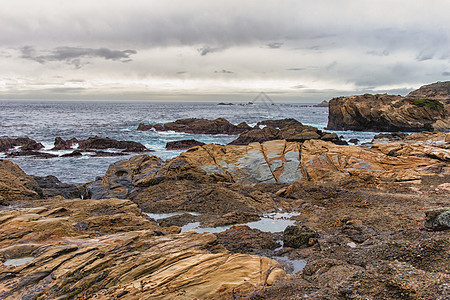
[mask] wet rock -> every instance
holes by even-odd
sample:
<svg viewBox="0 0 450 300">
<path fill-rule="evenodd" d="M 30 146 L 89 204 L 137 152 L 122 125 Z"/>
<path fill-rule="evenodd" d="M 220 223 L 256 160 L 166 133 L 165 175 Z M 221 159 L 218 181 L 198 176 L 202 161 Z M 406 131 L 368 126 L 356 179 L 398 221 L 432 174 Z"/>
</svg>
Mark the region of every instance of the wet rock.
<svg viewBox="0 0 450 300">
<path fill-rule="evenodd" d="M 61 155 L 61 157 L 78 157 L 83 156 L 82 151 L 78 150 L 74 150 L 73 152 Z"/>
<path fill-rule="evenodd" d="M 20 147 L 21 150 L 26 151 L 40 150 L 41 149 L 45 147 L 42 144 L 35 141 L 27 137 L 21 138 L 6 138 L 0 139 L 0 152 L 6 152 L 10 149 L 14 148 L 15 147 Z"/>
<path fill-rule="evenodd" d="M 54 154 L 41 152 L 37 151 L 29 150 L 23 150 L 21 151 L 9 152 L 7 155 L 8 158 L 18 157 L 27 156 L 31 156 L 35 158 L 49 159 L 50 158 L 58 157 L 58 155 Z"/>
<path fill-rule="evenodd" d="M 371 95 L 366 93 L 365 95 L 334 98 L 329 101 L 329 113 L 327 129 L 332 130 L 379 131 L 386 131 L 390 132 L 403 131 L 420 131 L 432 129 L 433 124 L 437 121 L 446 119 L 446 112 L 443 104 L 436 100 L 431 100 L 411 99 L 400 96 L 396 96 L 384 94 Z"/>
<path fill-rule="evenodd" d="M 359 139 L 353 138 L 354 139 L 350 139 L 348 142 L 352 144 L 356 145 L 361 141 Z"/>
<path fill-rule="evenodd" d="M 198 146 L 202 146 L 206 144 L 204 143 L 192 139 L 188 140 L 184 140 L 169 142 L 166 145 L 166 149 L 169 150 L 178 150 L 187 149 Z"/>
<path fill-rule="evenodd" d="M 387 142 L 401 141 L 402 140 L 406 138 L 409 134 L 396 132 L 394 133 L 382 133 L 375 135 L 373 139 L 372 138 L 372 143 Z"/>
<path fill-rule="evenodd" d="M 283 241 L 284 247 L 301 248 L 306 246 L 311 245 L 310 239 L 314 239 L 319 237 L 317 232 L 306 226 L 302 225 L 303 226 L 289 226 L 284 230 L 283 237 Z"/>
<path fill-rule="evenodd" d="M 312 139 L 320 139 L 328 141 L 344 143 L 335 133 L 329 133 L 323 132 L 314 127 L 305 125 L 294 119 L 282 119 L 278 120 L 269 120 L 258 122 L 255 128 L 241 134 L 236 140 L 232 141 L 229 145 L 246 145 L 255 142 L 261 143 L 273 140 L 283 140 L 301 142 Z"/>
<path fill-rule="evenodd" d="M 196 222 L 200 219 L 199 216 L 193 215 L 188 213 L 184 213 L 182 214 L 169 217 L 158 220 L 157 219 L 158 224 L 162 227 L 166 227 L 175 226 L 181 227 L 190 223 Z"/>
<path fill-rule="evenodd" d="M 223 232 L 216 234 L 220 243 L 225 246 L 226 249 L 234 253 L 258 253 L 262 250 L 274 250 L 282 245 L 277 241 L 277 234 L 268 233 L 261 231 L 257 229 L 253 229 L 246 225 L 235 225 Z"/>
<path fill-rule="evenodd" d="M 432 231 L 449 230 L 450 228 L 450 208 L 438 208 L 440 209 L 436 209 L 430 210 L 425 212 L 425 228 Z"/>
<path fill-rule="evenodd" d="M 211 221 L 206 225 L 209 227 L 217 227 L 230 225 L 234 224 L 245 223 L 256 221 L 257 221 L 261 218 L 257 215 L 259 214 L 249 212 L 239 211 L 234 211 L 227 213 Z"/>
<path fill-rule="evenodd" d="M 196 118 L 190 118 L 186 119 L 183 119 L 161 125 L 162 124 L 151 125 L 139 124 L 137 130 L 144 131 L 150 130 L 163 131 L 171 131 L 188 133 L 197 134 L 221 134 L 236 135 L 251 129 L 249 125 L 244 122 L 237 125 L 232 124 L 228 121 L 226 119 L 220 118 L 213 120 L 202 119 Z"/>
<path fill-rule="evenodd" d="M 52 197 L 60 195 L 67 199 L 76 198 L 81 198 L 82 193 L 80 189 L 76 185 L 63 183 L 56 177 L 52 175 L 49 175 L 44 177 L 36 176 L 32 176 L 36 181 L 41 189 L 44 196 L 48 197 Z"/>
<path fill-rule="evenodd" d="M 26 174 L 15 164 L 7 160 L 0 159 L 0 203 L 3 205 L 8 205 L 13 203 L 17 203 L 22 200 L 28 200 L 37 199 L 42 196 L 42 191 L 39 186 L 37 182 L 30 176 Z"/>
<path fill-rule="evenodd" d="M 77 143 L 79 141 L 75 138 L 69 139 L 70 140 L 65 140 L 60 137 L 56 137 L 54 143 L 54 148 L 53 146 L 52 150 L 67 150 L 72 149 L 73 144 Z"/>
<path fill-rule="evenodd" d="M 113 149 L 122 149 L 127 152 L 144 152 L 149 150 L 145 146 L 137 142 L 131 141 L 120 141 L 108 138 L 102 138 L 97 136 L 95 137 L 91 137 L 86 140 L 78 140 L 79 149 L 85 150 L 98 149 L 96 150 Z"/>
</svg>

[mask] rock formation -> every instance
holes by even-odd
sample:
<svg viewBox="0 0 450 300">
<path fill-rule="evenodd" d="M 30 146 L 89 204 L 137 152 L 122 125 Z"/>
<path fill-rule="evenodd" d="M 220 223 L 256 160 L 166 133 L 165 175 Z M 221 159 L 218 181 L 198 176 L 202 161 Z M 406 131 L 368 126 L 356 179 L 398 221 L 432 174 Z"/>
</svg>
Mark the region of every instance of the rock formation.
<svg viewBox="0 0 450 300">
<path fill-rule="evenodd" d="M 189 232 L 178 234 L 179 227 L 161 227 L 145 217 L 134 202 L 114 198 L 99 200 L 66 199 L 59 197 L 39 200 L 31 198 L 28 202 L 23 202 L 24 208 L 0 209 L 0 265 L 0 298 L 5 299 L 32 298 L 87 298 L 108 299 L 122 297 L 129 299 L 147 298 L 166 299 L 222 298 L 268 286 L 285 277 L 285 273 L 278 262 L 268 258 L 251 255 L 230 253 L 219 244 L 216 236 L 208 233 L 200 234 Z M 1 161 L 0 170 L 5 174 L 17 175 L 16 181 L 25 184 L 33 181 L 12 163 Z M 30 194 L 29 189 L 17 187 L 15 191 L 25 197 Z M 14 201 L 14 194 L 2 193 L 7 201 Z M 1 182 L 6 184 L 9 176 L 2 176 Z"/>
<path fill-rule="evenodd" d="M 35 141 L 29 138 L 25 137 L 26 138 L 8 138 L 0 139 L 0 152 L 5 152 L 15 147 L 20 147 L 20 149 L 25 151 L 30 150 L 28 151 L 35 150 L 39 150 L 45 147 L 42 144 Z"/>
<path fill-rule="evenodd" d="M 166 149 L 169 150 L 179 150 L 188 149 L 197 146 L 202 146 L 206 144 L 204 143 L 192 139 L 188 140 L 184 140 L 169 142 L 166 145 Z"/>
<path fill-rule="evenodd" d="M 386 131 L 390 132 L 403 131 L 420 131 L 434 129 L 450 129 L 445 128 L 448 116 L 443 104 L 440 101 L 431 99 L 415 99 L 383 94 L 374 95 L 366 94 L 365 95 L 333 98 L 329 103 L 329 113 L 327 129 L 332 130 L 378 131 Z"/>
<path fill-rule="evenodd" d="M 188 119 L 183 119 L 161 125 L 162 124 L 151 125 L 139 124 L 137 130 L 142 131 L 154 130 L 159 131 L 171 131 L 188 133 L 197 134 L 221 134 L 236 135 L 244 132 L 252 128 L 244 122 L 237 125 L 233 125 L 228 121 L 222 118 L 219 118 L 215 120 L 211 120 L 194 118 L 190 118 Z"/>
<path fill-rule="evenodd" d="M 261 143 L 273 140 L 286 140 L 290 142 L 294 141 L 298 142 L 302 142 L 306 140 L 316 139 L 320 139 L 333 142 L 339 144 L 347 144 L 343 141 L 341 141 L 335 133 L 329 133 L 323 132 L 314 127 L 305 125 L 294 119 L 282 119 L 280 120 L 269 120 L 258 122 L 254 128 L 241 134 L 236 140 L 232 141 L 229 145 L 247 145 L 256 142 Z"/>
</svg>

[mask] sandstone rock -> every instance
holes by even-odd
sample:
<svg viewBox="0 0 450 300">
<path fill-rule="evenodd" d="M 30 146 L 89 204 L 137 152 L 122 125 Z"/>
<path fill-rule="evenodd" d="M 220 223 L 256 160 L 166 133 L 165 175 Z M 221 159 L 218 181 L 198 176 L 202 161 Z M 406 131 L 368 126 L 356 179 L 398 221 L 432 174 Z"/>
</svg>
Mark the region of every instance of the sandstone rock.
<svg viewBox="0 0 450 300">
<path fill-rule="evenodd" d="M 145 146 L 137 142 L 131 141 L 120 141 L 108 138 L 102 138 L 97 136 L 95 137 L 91 137 L 86 140 L 78 140 L 79 149 L 85 150 L 94 149 L 107 149 L 111 148 L 118 149 L 122 149 L 127 152 L 144 152 L 149 150 Z"/>
<path fill-rule="evenodd" d="M 42 191 L 36 181 L 30 176 L 26 174 L 15 164 L 7 160 L 0 160 L 0 203 L 3 205 L 13 204 L 17 201 L 24 200 L 38 199 L 42 196 Z"/>
<path fill-rule="evenodd" d="M 283 237 L 283 246 L 286 247 L 299 248 L 303 247 L 308 246 L 309 240 L 314 238 L 318 238 L 319 236 L 317 232 L 311 229 L 306 226 L 289 226 L 284 230 Z"/>
<path fill-rule="evenodd" d="M 15 147 L 20 147 L 20 149 L 25 151 L 28 150 L 28 151 L 37 150 L 44 148 L 42 144 L 35 141 L 27 137 L 23 138 L 8 138 L 0 139 L 0 152 L 5 152 Z"/>
<path fill-rule="evenodd" d="M 173 235 L 170 228 L 161 228 L 142 217 L 137 206 L 128 200 L 111 199 L 101 200 L 64 200 L 53 198 L 43 206 L 18 210 L 0 211 L 0 218 L 2 222 L 0 248 L 0 262 L 4 263 L 11 258 L 30 257 L 31 261 L 15 266 L 3 265 L 0 271 L 0 298 L 5 299 L 32 298 L 75 298 L 84 297 L 100 299 L 108 299 L 124 296 L 129 299 L 144 298 L 150 299 L 199 298 L 222 298 L 234 293 L 252 290 L 274 283 L 276 279 L 282 279 L 285 275 L 278 262 L 264 257 L 240 254 L 231 254 L 218 245 L 217 239 L 212 233 L 198 234 L 191 232 Z M 158 236 L 157 231 L 166 230 L 165 236 Z"/>
<path fill-rule="evenodd" d="M 450 208 L 439 208 L 441 209 L 436 209 L 430 210 L 425 212 L 426 217 L 425 218 L 425 228 L 432 231 L 446 230 L 450 229 Z"/>
<path fill-rule="evenodd" d="M 421 131 L 431 129 L 434 123 L 439 120 L 443 120 L 447 118 L 444 106 L 437 100 L 420 100 L 410 99 L 399 96 L 395 96 L 383 94 L 374 95 L 367 94 L 359 96 L 342 97 L 330 99 L 329 110 L 329 116 L 327 129 L 334 130 L 379 131 Z"/>
<path fill-rule="evenodd" d="M 450 100 L 450 81 L 443 82 L 439 82 L 423 86 L 416 90 L 411 92 L 406 96 L 407 98 L 426 99 L 440 100 L 445 102 Z"/>
<path fill-rule="evenodd" d="M 166 149 L 169 150 L 178 150 L 187 149 L 198 146 L 202 146 L 206 144 L 204 143 L 192 139 L 188 140 L 184 140 L 169 142 L 166 145 Z"/>
<path fill-rule="evenodd" d="M 239 134 L 248 130 L 252 128 L 244 122 L 237 125 L 233 125 L 228 121 L 222 118 L 212 120 L 193 118 L 188 119 L 183 119 L 161 125 L 160 124 L 152 125 L 139 124 L 138 129 L 136 130 L 145 131 L 153 129 L 157 131 L 169 131 L 182 132 L 196 134 L 227 134 L 232 135 Z"/>
</svg>

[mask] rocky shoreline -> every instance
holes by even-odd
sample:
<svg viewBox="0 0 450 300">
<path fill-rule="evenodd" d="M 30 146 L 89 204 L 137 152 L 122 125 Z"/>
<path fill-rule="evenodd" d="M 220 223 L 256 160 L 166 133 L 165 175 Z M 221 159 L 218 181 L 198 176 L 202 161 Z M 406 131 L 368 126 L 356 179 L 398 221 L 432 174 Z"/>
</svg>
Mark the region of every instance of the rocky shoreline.
<svg viewBox="0 0 450 300">
<path fill-rule="evenodd" d="M 239 145 L 198 145 L 167 162 L 144 153 L 112 164 L 102 178 L 78 187 L 61 183 L 56 179 L 27 176 L 16 164 L 0 159 L 0 263 L 0 298 L 11 299 L 23 298 L 142 299 L 296 299 L 300 297 L 314 299 L 447 299 L 450 295 L 450 240 L 450 218 L 448 196 L 450 192 L 450 133 L 425 132 L 357 146 L 344 145 L 321 139 L 276 139 Z M 290 226 L 277 232 L 252 228 L 254 222 L 280 212 L 288 214 Z M 202 228 L 229 228 L 217 233 L 199 233 L 184 230 L 185 226 L 195 222 Z M 283 124 L 266 124 L 266 128 L 274 128 L 283 133 Z M 160 215 L 177 211 L 178 215 Z"/>
</svg>

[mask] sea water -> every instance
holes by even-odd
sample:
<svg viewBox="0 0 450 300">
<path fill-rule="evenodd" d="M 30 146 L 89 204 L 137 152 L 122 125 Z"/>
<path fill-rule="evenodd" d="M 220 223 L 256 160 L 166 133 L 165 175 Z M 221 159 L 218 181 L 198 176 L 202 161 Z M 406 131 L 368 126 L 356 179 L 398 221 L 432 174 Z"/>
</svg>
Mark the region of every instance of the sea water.
<svg viewBox="0 0 450 300">
<path fill-rule="evenodd" d="M 85 139 L 96 136 L 140 142 L 150 149 L 156 151 L 148 154 L 158 156 L 165 160 L 179 155 L 182 151 L 166 150 L 165 146 L 167 142 L 185 139 L 194 139 L 206 143 L 226 144 L 234 140 L 238 136 L 222 135 L 200 135 L 172 132 L 136 131 L 139 123 L 152 124 L 161 124 L 185 118 L 198 118 L 215 119 L 221 117 L 235 124 L 245 121 L 252 126 L 261 120 L 293 118 L 306 125 L 314 126 L 322 130 L 326 127 L 328 118 L 328 108 L 314 107 L 310 104 L 258 103 L 251 105 L 219 105 L 212 103 L 172 102 L 168 103 L 156 102 L 116 102 L 94 101 L 0 101 L 0 138 L 28 137 L 42 143 L 45 147 L 44 151 L 60 155 L 72 151 L 52 151 L 55 137 Z M 78 184 L 86 183 L 104 174 L 109 165 L 121 159 L 131 157 L 131 155 L 118 157 L 61 157 L 46 159 L 39 159 L 31 157 L 19 157 L 9 159 L 17 164 L 28 174 L 40 176 L 54 175 L 64 182 Z M 346 131 L 336 133 L 346 139 L 356 138 L 363 142 L 371 141 L 375 133 Z"/>
</svg>

